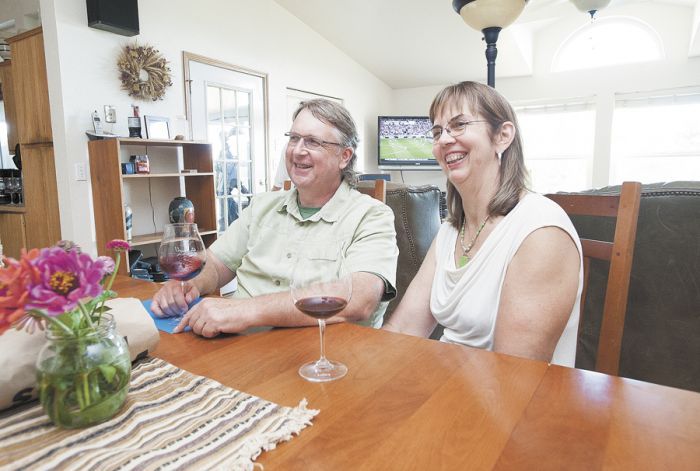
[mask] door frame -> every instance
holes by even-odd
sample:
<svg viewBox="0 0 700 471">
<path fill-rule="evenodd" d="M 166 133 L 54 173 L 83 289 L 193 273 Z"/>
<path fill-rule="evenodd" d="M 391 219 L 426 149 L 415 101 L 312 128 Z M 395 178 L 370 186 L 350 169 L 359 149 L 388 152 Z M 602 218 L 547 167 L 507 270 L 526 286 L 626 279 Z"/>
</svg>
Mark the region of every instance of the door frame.
<svg viewBox="0 0 700 471">
<path fill-rule="evenodd" d="M 269 179 L 267 176 L 270 164 L 269 151 L 269 127 L 268 74 L 207 57 L 186 51 L 183 51 L 182 55 L 183 59 L 183 74 L 184 78 L 183 82 L 184 90 L 186 119 L 188 124 L 189 137 L 193 137 L 193 126 L 191 104 L 191 93 L 190 62 L 192 61 L 249 75 L 260 78 L 263 83 L 263 125 L 265 161 L 265 186 L 268 191 Z"/>
</svg>

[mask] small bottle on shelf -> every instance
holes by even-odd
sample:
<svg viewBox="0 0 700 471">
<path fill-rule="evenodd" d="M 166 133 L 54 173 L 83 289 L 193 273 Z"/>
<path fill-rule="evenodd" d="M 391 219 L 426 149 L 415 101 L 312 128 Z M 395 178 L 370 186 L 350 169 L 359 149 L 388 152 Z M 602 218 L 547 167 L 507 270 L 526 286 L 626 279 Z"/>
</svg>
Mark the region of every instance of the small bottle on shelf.
<svg viewBox="0 0 700 471">
<path fill-rule="evenodd" d="M 131 208 L 127 205 L 125 205 L 125 217 L 126 233 L 126 237 L 127 241 L 131 241 L 132 239 L 133 214 Z"/>
</svg>

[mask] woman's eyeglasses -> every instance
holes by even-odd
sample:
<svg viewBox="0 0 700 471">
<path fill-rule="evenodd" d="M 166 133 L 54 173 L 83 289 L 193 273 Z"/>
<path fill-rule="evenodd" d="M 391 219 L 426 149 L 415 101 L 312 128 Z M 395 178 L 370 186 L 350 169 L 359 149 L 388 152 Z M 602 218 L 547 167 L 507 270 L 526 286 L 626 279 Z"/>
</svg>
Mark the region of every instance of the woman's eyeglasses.
<svg viewBox="0 0 700 471">
<path fill-rule="evenodd" d="M 455 117 L 449 121 L 446 127 L 444 127 L 437 125 L 432 127 L 427 134 L 427 138 L 432 139 L 433 143 L 437 143 L 441 137 L 444 130 L 450 137 L 456 137 L 464 134 L 467 126 L 474 123 L 487 122 L 486 120 L 466 120 L 460 117 Z"/>
<path fill-rule="evenodd" d="M 303 147 L 309 150 L 313 151 L 318 150 L 326 145 L 333 145 L 343 147 L 343 144 L 327 141 L 322 140 L 312 136 L 302 136 L 298 134 L 290 132 L 288 132 L 284 135 L 289 138 L 288 145 L 294 147 L 301 141 Z"/>
</svg>

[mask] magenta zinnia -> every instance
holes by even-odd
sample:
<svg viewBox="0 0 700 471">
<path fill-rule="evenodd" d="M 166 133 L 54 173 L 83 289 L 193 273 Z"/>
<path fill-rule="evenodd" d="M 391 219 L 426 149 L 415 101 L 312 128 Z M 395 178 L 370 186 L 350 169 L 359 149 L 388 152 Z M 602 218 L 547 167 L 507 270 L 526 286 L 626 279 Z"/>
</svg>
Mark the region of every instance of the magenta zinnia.
<svg viewBox="0 0 700 471">
<path fill-rule="evenodd" d="M 39 273 L 39 282 L 30 288 L 29 299 L 25 308 L 43 310 L 50 316 L 55 316 L 74 309 L 82 299 L 98 296 L 103 290 L 100 283 L 107 273 L 107 264 L 101 259 L 93 260 L 89 255 L 81 253 L 76 250 L 65 250 L 59 247 L 43 248 L 34 264 Z"/>
<path fill-rule="evenodd" d="M 131 248 L 130 247 L 129 243 L 123 240 L 119 239 L 116 239 L 112 240 L 106 244 L 106 248 L 117 252 L 122 251 L 127 251 Z"/>
</svg>

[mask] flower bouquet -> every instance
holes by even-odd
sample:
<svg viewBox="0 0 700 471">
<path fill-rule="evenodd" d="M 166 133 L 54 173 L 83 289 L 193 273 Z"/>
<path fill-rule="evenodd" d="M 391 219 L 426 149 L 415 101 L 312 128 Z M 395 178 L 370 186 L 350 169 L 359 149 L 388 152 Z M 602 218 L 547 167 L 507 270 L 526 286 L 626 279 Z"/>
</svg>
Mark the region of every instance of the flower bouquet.
<svg viewBox="0 0 700 471">
<path fill-rule="evenodd" d="M 83 427 L 110 419 L 121 407 L 128 391 L 131 369 L 129 352 L 124 339 L 116 334 L 114 321 L 104 301 L 117 296 L 111 289 L 121 258 L 121 254 L 129 249 L 129 243 L 115 239 L 106 246 L 115 252 L 116 263 L 109 257 L 92 258 L 72 242 L 61 241 L 54 247 L 24 251 L 19 260 L 4 258 L 5 267 L 0 269 L 0 335 L 12 326 L 32 332 L 37 328 L 46 331 L 47 342 L 42 349 L 37 360 L 37 375 L 40 403 L 55 424 L 67 428 Z"/>
</svg>

